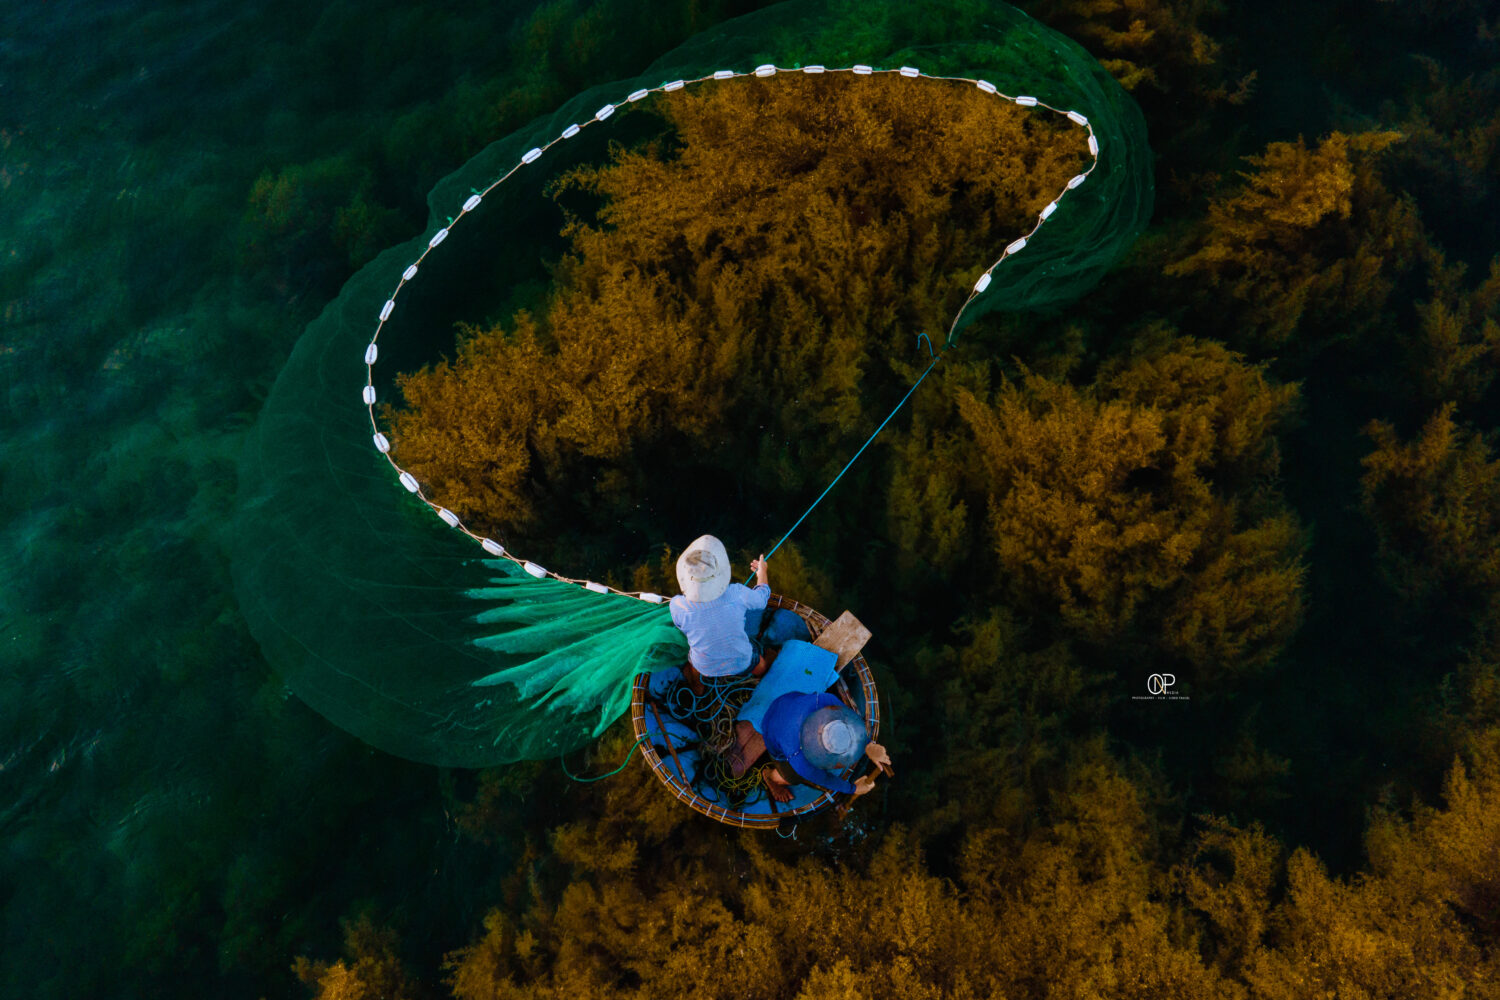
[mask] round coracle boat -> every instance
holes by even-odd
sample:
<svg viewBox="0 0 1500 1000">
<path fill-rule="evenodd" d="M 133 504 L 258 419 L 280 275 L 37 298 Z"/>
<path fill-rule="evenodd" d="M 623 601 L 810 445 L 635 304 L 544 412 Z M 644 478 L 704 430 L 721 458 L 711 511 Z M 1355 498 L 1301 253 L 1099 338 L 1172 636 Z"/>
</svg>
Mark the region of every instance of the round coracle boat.
<svg viewBox="0 0 1500 1000">
<path fill-rule="evenodd" d="M 679 801 L 714 820 L 738 827 L 771 829 L 788 820 L 800 820 L 834 805 L 846 808 L 851 797 L 804 784 L 793 785 L 791 801 L 777 802 L 768 792 L 762 773 L 771 764 L 756 726 L 770 701 L 780 694 L 827 692 L 863 716 L 871 742 L 878 738 L 880 718 L 878 693 L 868 664 L 859 649 L 869 634 L 847 612 L 836 624 L 816 610 L 784 596 L 773 594 L 761 619 L 757 639 L 771 664 L 763 678 L 744 677 L 719 683 L 707 678 L 696 692 L 676 666 L 637 676 L 633 688 L 631 724 L 648 766 Z M 852 782 L 871 765 L 863 756 L 837 774 Z"/>
</svg>

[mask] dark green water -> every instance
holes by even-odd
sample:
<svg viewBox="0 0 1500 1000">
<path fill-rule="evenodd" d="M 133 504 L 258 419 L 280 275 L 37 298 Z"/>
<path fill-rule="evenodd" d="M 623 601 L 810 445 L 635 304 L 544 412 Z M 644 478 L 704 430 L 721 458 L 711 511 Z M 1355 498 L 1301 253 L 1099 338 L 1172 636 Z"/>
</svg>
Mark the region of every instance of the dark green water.
<svg viewBox="0 0 1500 1000">
<path fill-rule="evenodd" d="M 640 22 L 629 41 L 606 52 L 559 42 L 569 10 L 558 4 L 553 34 L 521 34 L 536 4 L 125 3 L 7 4 L 0 17 L 0 531 L 0 996 L 38 997 L 296 994 L 291 957 L 337 951 L 339 918 L 380 897 L 433 942 L 461 942 L 494 899 L 504 860 L 457 836 L 439 797 L 439 772 L 381 755 L 336 730 L 292 698 L 264 661 L 238 613 L 227 570 L 235 546 L 255 543 L 228 535 L 243 436 L 297 336 L 358 263 L 425 226 L 427 189 L 489 141 L 580 88 L 636 69 L 695 29 L 679 15 L 656 22 L 622 4 L 610 16 Z M 284 202 L 263 196 L 281 178 Z"/>
<path fill-rule="evenodd" d="M 243 224 L 251 183 L 280 164 L 340 154 L 379 127 L 389 110 L 441 92 L 479 52 L 453 48 L 456 35 L 409 39 L 429 58 L 359 56 L 389 43 L 379 10 L 332 7 L 321 16 L 290 3 L 251 12 L 239 4 L 8 5 L 3 25 L 3 327 L 4 667 L 0 687 L 0 894 L 4 909 L 0 990 L 7 996 L 169 995 L 225 982 L 229 994 L 253 995 L 302 943 L 336 932 L 336 914 L 367 892 L 370 880 L 411 886 L 415 907 L 462 911 L 452 877 L 451 833 L 435 805 L 432 775 L 370 753 L 286 697 L 239 620 L 228 582 L 223 520 L 233 512 L 240 438 L 285 353 L 314 308 L 337 287 L 345 262 L 299 261 L 295 245 L 280 266 L 248 267 Z M 366 837 L 388 815 L 409 817 L 404 835 Z M 482 859 L 463 859 L 462 883 L 484 878 Z M 373 89 L 351 92 L 351 70 Z"/>
<path fill-rule="evenodd" d="M 228 573 L 235 546 L 256 544 L 228 532 L 243 436 L 298 335 L 358 264 L 425 225 L 427 190 L 487 142 L 586 86 L 639 69 L 701 24 L 647 15 L 647 3 L 606 3 L 620 28 L 612 43 L 568 41 L 566 4 L 548 36 L 519 32 L 537 4 L 231 4 L 210 0 L 163 5 L 98 2 L 9 3 L 0 14 L 0 700 L 0 992 L 9 997 L 296 995 L 291 956 L 336 953 L 340 918 L 368 907 L 401 924 L 413 950 L 432 957 L 469 939 L 508 873 L 505 857 L 461 837 L 444 808 L 440 773 L 372 751 L 299 704 L 267 666 L 238 612 Z M 1351 106 L 1373 107 L 1415 70 L 1392 37 L 1361 51 L 1344 30 L 1327 52 L 1312 45 L 1356 13 L 1348 3 L 1309 19 L 1299 5 L 1230 14 L 1250 64 L 1262 67 L 1263 94 L 1222 137 L 1228 151 L 1331 127 Z M 1478 261 L 1494 250 L 1494 217 L 1445 218 L 1437 208 L 1434 223 L 1450 246 Z M 1338 748 L 1289 738 L 1283 752 L 1339 756 Z M 1311 438 L 1290 444 L 1294 460 L 1319 461 Z M 1316 489 L 1302 486 L 1294 499 L 1316 514 Z M 1313 647 L 1303 657 L 1352 655 Z M 719 5 L 721 15 L 757 5 Z"/>
</svg>

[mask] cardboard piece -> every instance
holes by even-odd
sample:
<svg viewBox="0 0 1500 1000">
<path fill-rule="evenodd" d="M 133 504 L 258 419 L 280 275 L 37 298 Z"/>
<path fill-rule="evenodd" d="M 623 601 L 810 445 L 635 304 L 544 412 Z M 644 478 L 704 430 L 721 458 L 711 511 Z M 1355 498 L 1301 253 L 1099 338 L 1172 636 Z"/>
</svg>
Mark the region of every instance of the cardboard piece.
<svg viewBox="0 0 1500 1000">
<path fill-rule="evenodd" d="M 873 634 L 849 611 L 845 610 L 815 641 L 814 645 L 837 654 L 837 669 L 841 671 L 847 663 L 856 657 Z"/>
</svg>

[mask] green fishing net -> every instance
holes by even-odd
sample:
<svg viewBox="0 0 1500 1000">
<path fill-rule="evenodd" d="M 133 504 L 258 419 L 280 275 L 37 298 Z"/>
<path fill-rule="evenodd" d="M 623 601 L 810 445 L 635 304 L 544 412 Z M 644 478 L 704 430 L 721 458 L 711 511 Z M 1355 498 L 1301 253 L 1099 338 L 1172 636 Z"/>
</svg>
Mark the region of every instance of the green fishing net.
<svg viewBox="0 0 1500 1000">
<path fill-rule="evenodd" d="M 241 503 L 233 536 L 233 572 L 243 612 L 269 660 L 299 697 L 338 725 L 391 754 L 441 765 L 475 767 L 550 756 L 588 742 L 627 708 L 634 674 L 683 660 L 685 645 L 662 602 L 572 583 L 453 526 L 457 519 L 397 477 L 367 403 L 394 399 L 394 376 L 452 350 L 452 330 L 498 289 L 518 289 L 516 301 L 483 307 L 500 316 L 547 280 L 546 262 L 565 249 L 546 184 L 573 166 L 606 162 L 610 144 L 634 140 L 630 116 L 598 113 L 666 83 L 775 66 L 782 73 L 817 64 L 836 70 L 855 66 L 988 82 L 1005 98 L 1031 97 L 1086 124 L 1099 146 L 1093 169 L 1013 254 L 995 247 L 996 266 L 969 302 L 954 333 L 991 309 L 1032 309 L 1071 301 L 1095 283 L 1145 226 L 1152 203 L 1151 160 L 1140 113 L 1125 93 L 1085 50 L 1004 4 L 969 0 L 917 0 L 889 6 L 828 0 L 785 4 L 717 26 L 687 42 L 633 79 L 603 83 L 488 148 L 433 189 L 429 231 L 367 265 L 303 334 L 270 393 L 241 465 Z M 590 125 L 554 144 L 576 122 Z"/>
</svg>

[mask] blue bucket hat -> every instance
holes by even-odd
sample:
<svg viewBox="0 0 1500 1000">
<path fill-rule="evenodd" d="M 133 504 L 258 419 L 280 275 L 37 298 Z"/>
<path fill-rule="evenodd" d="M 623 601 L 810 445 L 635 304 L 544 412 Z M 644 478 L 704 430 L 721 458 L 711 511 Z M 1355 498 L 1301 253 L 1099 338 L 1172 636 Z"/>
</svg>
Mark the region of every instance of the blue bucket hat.
<svg viewBox="0 0 1500 1000">
<path fill-rule="evenodd" d="M 836 772 L 857 761 L 864 752 L 869 742 L 869 734 L 863 719 L 846 705 L 820 707 L 803 720 L 800 736 L 801 755 L 815 767 L 828 771 Z"/>
</svg>

